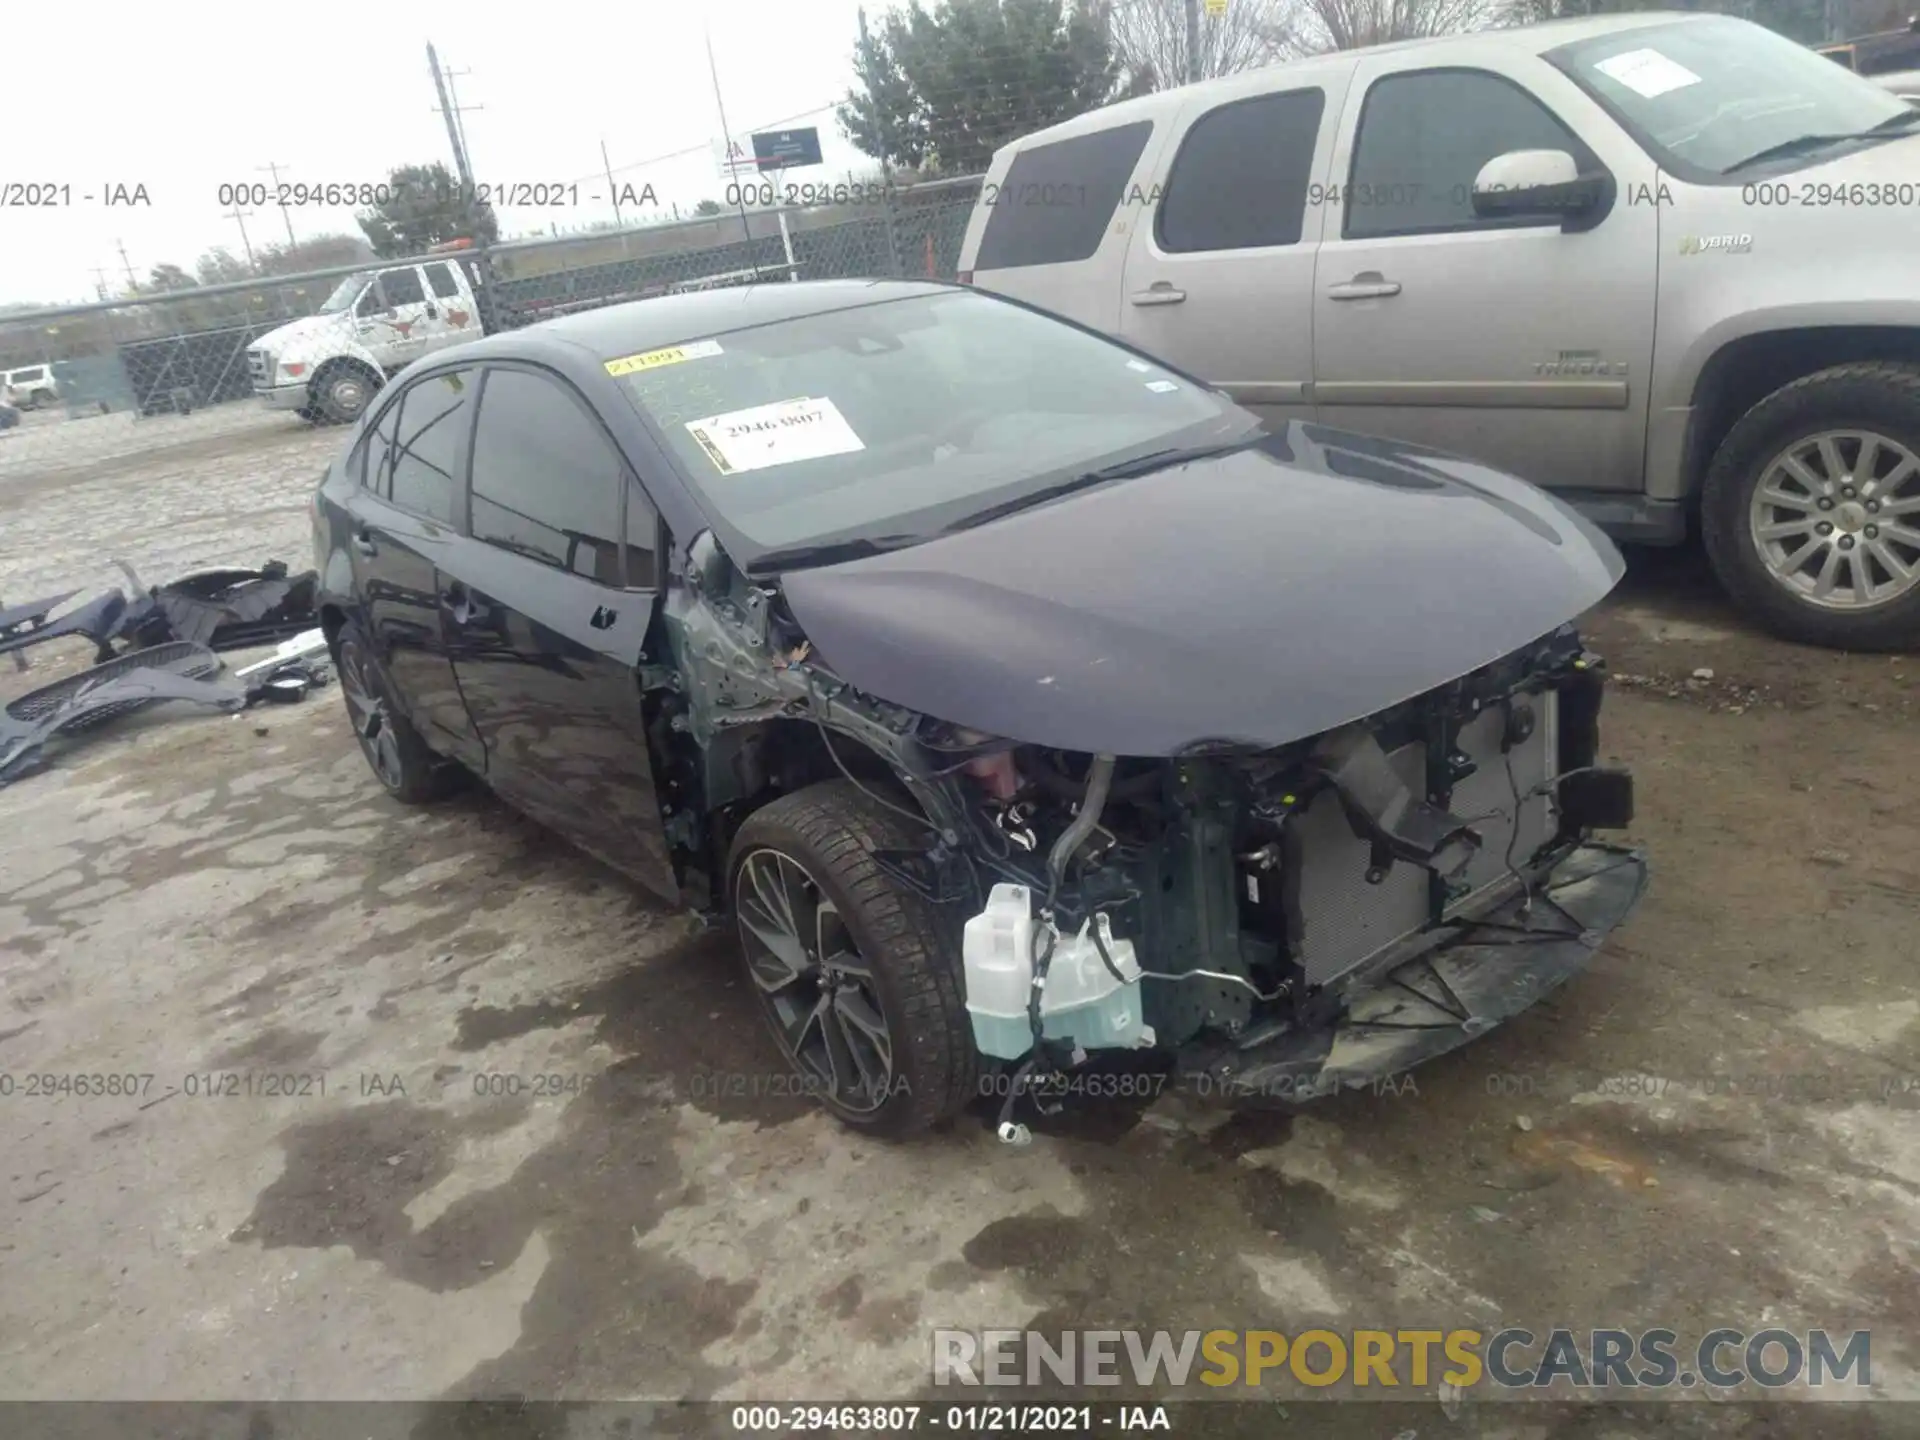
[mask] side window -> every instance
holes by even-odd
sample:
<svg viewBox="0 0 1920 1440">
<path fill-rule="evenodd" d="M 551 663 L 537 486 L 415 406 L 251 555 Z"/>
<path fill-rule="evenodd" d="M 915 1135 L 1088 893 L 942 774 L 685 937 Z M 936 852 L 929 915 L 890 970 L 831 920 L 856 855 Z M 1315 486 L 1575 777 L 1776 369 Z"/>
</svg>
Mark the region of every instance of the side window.
<svg viewBox="0 0 1920 1440">
<path fill-rule="evenodd" d="M 1324 109 L 1324 91 L 1309 89 L 1227 103 L 1200 118 L 1187 132 L 1171 168 L 1158 209 L 1156 239 L 1163 250 L 1176 253 L 1227 250 L 1297 244 L 1301 238 L 1316 142 Z"/>
<path fill-rule="evenodd" d="M 387 306 L 391 308 L 421 302 L 425 299 L 425 293 L 418 271 L 411 267 L 382 271 L 380 279 Z"/>
<path fill-rule="evenodd" d="M 355 315 L 362 317 L 366 317 L 382 313 L 388 307 L 383 295 L 380 279 L 376 277 L 363 292 L 355 307 Z"/>
<path fill-rule="evenodd" d="M 401 405 L 397 401 L 384 409 L 361 442 L 364 453 L 364 469 L 354 469 L 349 472 L 357 475 L 363 487 L 384 499 L 391 498 L 391 466 L 393 437 L 396 432 Z"/>
<path fill-rule="evenodd" d="M 1365 99 L 1354 150 L 1342 234 L 1350 239 L 1456 230 L 1494 222 L 1479 222 L 1472 209 L 1471 188 L 1481 168 L 1497 155 L 1523 149 L 1559 149 L 1586 161 L 1590 154 L 1569 129 L 1531 95 L 1511 81 L 1482 71 L 1432 70 L 1386 77 L 1372 86 Z"/>
<path fill-rule="evenodd" d="M 426 275 L 434 296 L 441 299 L 453 298 L 458 295 L 458 286 L 446 262 L 434 262 L 424 267 Z"/>
<path fill-rule="evenodd" d="M 650 498 L 636 478 L 628 477 L 627 484 L 627 502 L 625 536 L 626 548 L 626 583 L 631 587 L 649 589 L 658 587 L 658 574 L 656 549 L 658 542 L 658 513 Z"/>
<path fill-rule="evenodd" d="M 572 393 L 553 380 L 522 370 L 496 369 L 488 374 L 473 445 L 470 520 L 473 537 L 607 585 L 621 586 L 620 542 L 622 489 L 629 474 L 615 446 Z"/>
<path fill-rule="evenodd" d="M 1019 151 L 999 185 L 985 187 L 978 203 L 989 206 L 989 215 L 974 266 L 981 271 L 1077 261 L 1091 257 L 1098 249 L 1153 127 L 1151 121 L 1139 121 Z"/>
<path fill-rule="evenodd" d="M 429 376 L 410 385 L 396 408 L 399 414 L 389 471 L 390 499 L 394 505 L 416 514 L 452 525 L 458 488 L 457 462 L 477 373 L 469 368 Z"/>
</svg>

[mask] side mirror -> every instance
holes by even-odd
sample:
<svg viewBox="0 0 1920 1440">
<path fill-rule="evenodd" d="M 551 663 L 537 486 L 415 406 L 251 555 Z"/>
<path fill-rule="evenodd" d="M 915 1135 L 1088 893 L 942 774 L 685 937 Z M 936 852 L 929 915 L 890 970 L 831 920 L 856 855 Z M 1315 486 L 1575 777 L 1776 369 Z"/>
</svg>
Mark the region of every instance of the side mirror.
<svg viewBox="0 0 1920 1440">
<path fill-rule="evenodd" d="M 1598 174 L 1581 174 L 1573 155 L 1561 150 L 1528 150 L 1508 152 L 1494 157 L 1478 172 L 1471 191 L 1474 213 L 1483 219 L 1536 215 L 1577 216 L 1595 208 L 1602 196 L 1604 177 Z"/>
</svg>

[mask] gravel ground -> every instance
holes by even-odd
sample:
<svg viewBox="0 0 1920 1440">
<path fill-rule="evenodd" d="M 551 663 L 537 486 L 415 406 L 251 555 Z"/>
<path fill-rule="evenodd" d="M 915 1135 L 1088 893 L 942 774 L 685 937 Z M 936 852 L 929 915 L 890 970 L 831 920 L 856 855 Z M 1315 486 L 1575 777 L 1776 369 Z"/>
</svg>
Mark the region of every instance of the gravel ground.
<svg viewBox="0 0 1920 1440">
<path fill-rule="evenodd" d="M 1871 1328 L 1876 1400 L 1919 1395 L 1920 1088 L 1920 801 L 1912 678 L 1920 659 L 1826 655 L 1756 637 L 1730 616 L 1689 553 L 1644 556 L 1589 628 L 1617 671 L 1604 748 L 1636 768 L 1650 898 L 1589 969 L 1540 1007 L 1384 1095 L 1350 1094 L 1289 1114 L 1232 1114 L 1175 1099 L 1071 1107 L 1023 1150 L 997 1145 L 983 1115 L 906 1146 L 862 1142 L 784 1094 L 714 1094 L 712 1076 L 779 1069 L 733 971 L 729 948 L 481 795 L 407 812 L 379 795 L 341 721 L 335 694 L 237 719 L 156 716 L 124 725 L 0 796 L 0 1072 L 152 1075 L 143 1097 L 0 1097 L 0 1395 L 15 1398 L 673 1397 L 867 1399 L 926 1395 L 932 1326 L 1443 1327 Z M 113 556 L 155 581 L 204 564 L 306 559 L 305 495 L 340 436 L 234 407 L 150 426 L 124 455 L 93 439 L 63 463 L 48 430 L 0 466 L 0 597 L 118 583 Z M 1823 1409 L 1821 1433 L 1908 1435 L 1907 1406 Z M 1813 1434 L 1765 1409 L 1694 1407 L 1722 1434 Z M 201 1093 L 213 1071 L 304 1077 L 288 1095 Z M 85 661 L 84 645 L 0 677 L 9 694 Z M 1360 1405 L 1311 1432 L 1394 1435 Z"/>
</svg>

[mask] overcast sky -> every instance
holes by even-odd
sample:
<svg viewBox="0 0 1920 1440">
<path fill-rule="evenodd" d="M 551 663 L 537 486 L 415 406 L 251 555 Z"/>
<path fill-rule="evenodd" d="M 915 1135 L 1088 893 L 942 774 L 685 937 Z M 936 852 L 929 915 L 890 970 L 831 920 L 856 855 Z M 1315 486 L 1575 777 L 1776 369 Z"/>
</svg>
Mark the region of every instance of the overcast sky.
<svg viewBox="0 0 1920 1440">
<path fill-rule="evenodd" d="M 709 24 L 728 127 L 737 137 L 784 122 L 820 127 L 826 166 L 788 173 L 791 182 L 831 180 L 872 165 L 840 137 L 830 108 L 851 84 L 859 0 L 569 0 L 559 4 L 478 6 L 389 0 L 363 11 L 207 0 L 184 9 L 100 15 L 90 23 L 56 5 L 20 5 L 9 10 L 0 62 L 9 138 L 0 148 L 0 188 L 31 181 L 71 186 L 66 208 L 0 207 L 0 302 L 94 300 L 99 268 L 116 287 L 127 283 L 119 243 L 139 280 L 164 261 L 186 267 L 215 245 L 241 253 L 240 223 L 256 246 L 288 238 L 280 209 L 258 206 L 240 222 L 222 215 L 220 184 L 271 180 L 260 167 L 277 162 L 287 182 L 380 182 L 396 164 L 452 161 L 424 50 L 434 42 L 454 82 L 479 183 L 580 182 L 578 206 L 500 212 L 503 234 L 613 219 L 599 146 L 604 138 L 618 184 L 652 185 L 663 207 L 724 196 L 710 146 L 721 130 L 703 37 Z M 295 236 L 358 231 L 350 210 L 309 208 L 290 211 Z M 108 208 L 103 199 L 111 185 L 145 186 L 150 206 Z M 887 0 L 867 0 L 870 26 L 888 7 Z"/>
</svg>

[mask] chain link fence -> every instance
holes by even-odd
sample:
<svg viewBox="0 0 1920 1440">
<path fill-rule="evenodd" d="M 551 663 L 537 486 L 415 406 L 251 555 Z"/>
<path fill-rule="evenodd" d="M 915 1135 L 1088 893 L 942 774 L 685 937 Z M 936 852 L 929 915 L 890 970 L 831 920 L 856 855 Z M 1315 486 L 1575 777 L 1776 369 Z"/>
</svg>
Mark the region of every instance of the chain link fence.
<svg viewBox="0 0 1920 1440">
<path fill-rule="evenodd" d="M 0 319 L 0 368 L 11 380 L 0 428 L 0 483 L 82 475 L 200 450 L 269 445 L 300 433 L 321 414 L 266 407 L 254 394 L 263 383 L 297 377 L 262 375 L 263 340 L 282 327 L 323 313 L 342 316 L 372 276 L 384 276 L 389 301 L 413 295 L 432 316 L 410 325 L 393 358 L 401 363 L 458 338 L 447 326 L 472 334 L 517 328 L 556 316 L 695 288 L 833 278 L 953 278 L 980 176 L 887 189 L 879 184 L 801 185 L 748 178 L 727 189 L 731 208 L 692 220 L 496 244 L 5 316 Z"/>
</svg>

